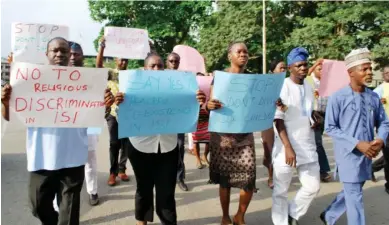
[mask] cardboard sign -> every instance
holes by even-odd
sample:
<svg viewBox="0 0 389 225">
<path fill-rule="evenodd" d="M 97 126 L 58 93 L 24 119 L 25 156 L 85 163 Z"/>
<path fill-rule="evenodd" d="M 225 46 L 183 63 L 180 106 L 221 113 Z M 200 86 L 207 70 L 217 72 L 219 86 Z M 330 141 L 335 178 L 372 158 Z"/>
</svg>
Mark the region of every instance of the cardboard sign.
<svg viewBox="0 0 389 225">
<path fill-rule="evenodd" d="M 145 59 L 147 55 L 150 51 L 149 40 L 147 31 L 142 29 L 129 28 L 119 27 L 105 27 L 104 32 L 106 43 L 106 47 L 104 53 L 105 56 L 115 57 L 129 59 Z"/>
<path fill-rule="evenodd" d="M 120 138 L 136 136 L 146 136 L 160 134 L 166 134 L 189 133 L 196 130 L 200 107 L 196 97 L 196 92 L 198 88 L 195 75 L 189 72 L 171 71 L 133 70 L 120 71 L 119 78 L 120 91 L 124 93 L 124 101 L 120 104 L 118 113 L 119 135 Z"/>
<path fill-rule="evenodd" d="M 13 62 L 26 62 L 40 64 L 47 64 L 47 59 L 46 55 L 47 45 L 50 40 L 55 37 L 61 37 L 68 40 L 69 31 L 68 27 L 56 25 L 48 24 L 22 23 L 13 23 L 11 30 L 11 47 L 13 54 Z"/>
<path fill-rule="evenodd" d="M 11 66 L 11 74 L 10 83 L 12 87 L 12 92 L 10 102 L 10 108 L 15 114 L 27 127 L 77 127 L 81 128 L 92 127 L 102 127 L 104 123 L 105 108 L 104 99 L 104 93 L 107 83 L 107 77 L 108 69 L 85 68 L 77 67 L 48 66 L 25 63 L 13 63 Z M 11 120 L 16 119 L 13 118 L 11 113 Z"/>
<path fill-rule="evenodd" d="M 346 86 L 349 85 L 350 81 L 346 66 L 344 62 L 345 61 L 325 60 L 324 61 L 322 67 L 322 73 L 319 90 L 319 95 L 323 97 L 327 97 L 330 96 L 337 91 Z"/>
<path fill-rule="evenodd" d="M 210 96 L 210 91 L 211 85 L 213 78 L 214 77 L 206 76 L 196 76 L 197 82 L 200 90 L 202 90 L 206 96 L 206 100 L 208 100 Z"/>
<path fill-rule="evenodd" d="M 224 106 L 217 110 L 212 110 L 210 114 L 209 131 L 225 133 L 249 133 L 257 131 L 262 131 L 272 127 L 276 108 L 276 101 L 279 97 L 286 73 L 265 75 L 253 74 L 233 74 L 216 70 L 213 88 L 213 98 L 219 100 Z"/>
<path fill-rule="evenodd" d="M 204 59 L 199 52 L 195 49 L 191 47 L 183 45 L 178 45 L 174 47 L 173 52 L 177 53 L 180 57 L 180 64 L 178 70 L 185 71 L 189 71 L 195 73 L 201 72 L 205 75 L 206 71 Z"/>
</svg>

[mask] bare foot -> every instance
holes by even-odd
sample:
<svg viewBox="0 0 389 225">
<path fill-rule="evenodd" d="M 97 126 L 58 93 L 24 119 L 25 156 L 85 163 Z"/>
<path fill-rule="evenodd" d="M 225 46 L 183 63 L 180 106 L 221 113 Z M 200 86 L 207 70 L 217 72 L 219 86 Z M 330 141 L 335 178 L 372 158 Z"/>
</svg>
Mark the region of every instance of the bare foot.
<svg viewBox="0 0 389 225">
<path fill-rule="evenodd" d="M 243 216 L 235 215 L 233 219 L 233 224 L 236 225 L 245 225 L 244 217 Z"/>
<path fill-rule="evenodd" d="M 229 217 L 224 218 L 223 216 L 221 223 L 221 225 L 232 225 L 232 221 L 230 217 Z"/>
<path fill-rule="evenodd" d="M 136 225 L 147 225 L 147 221 L 138 221 L 137 220 Z"/>
</svg>

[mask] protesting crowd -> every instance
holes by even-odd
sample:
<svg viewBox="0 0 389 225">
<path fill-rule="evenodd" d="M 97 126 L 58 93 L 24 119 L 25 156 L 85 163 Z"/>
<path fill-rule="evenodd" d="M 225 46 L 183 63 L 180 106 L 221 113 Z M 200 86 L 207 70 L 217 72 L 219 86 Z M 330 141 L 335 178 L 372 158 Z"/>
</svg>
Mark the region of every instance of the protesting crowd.
<svg viewBox="0 0 389 225">
<path fill-rule="evenodd" d="M 290 75 L 283 79 L 278 96 L 273 96 L 271 123 L 266 129 L 259 129 L 264 150 L 263 164 L 268 170 L 267 184 L 272 190 L 272 202 L 271 217 L 274 225 L 298 225 L 300 219 L 306 214 L 319 192 L 321 182 L 329 182 L 338 177 L 343 186 L 335 198 L 318 216 L 324 225 L 334 225 L 341 216 L 346 213 L 348 225 L 366 225 L 363 197 L 363 187 L 366 181 L 375 179 L 374 173 L 384 168 L 386 181 L 385 191 L 389 194 L 389 150 L 386 146 L 389 130 L 389 121 L 385 110 L 386 100 L 384 84 L 389 82 L 389 66 L 385 66 L 383 74 L 384 83 L 372 91 L 368 87 L 373 75 L 371 52 L 365 48 L 352 50 L 343 60 L 350 82 L 329 96 L 322 96 L 319 91 L 321 79 L 328 74 L 322 73 L 323 59 L 316 59 L 316 63 L 309 65 L 309 52 L 303 47 L 297 46 L 288 53 L 286 60 L 280 59 L 270 63 L 269 76 L 285 76 L 286 71 Z M 189 191 L 185 179 L 185 138 L 189 139 L 189 151 L 195 156 L 197 169 L 209 168 L 209 184 L 218 184 L 221 212 L 220 225 L 245 225 L 245 215 L 256 189 L 256 152 L 253 132 L 216 132 L 208 129 L 214 114 L 228 106 L 214 94 L 220 77 L 225 74 L 216 72 L 192 71 L 194 77 L 212 76 L 209 94 L 199 88 L 190 98 L 197 103 L 197 121 L 195 131 L 187 134 L 186 130 L 168 134 L 164 133 L 145 136 L 121 136 L 119 126 L 129 125 L 121 119 L 126 105 L 131 99 L 132 92 L 126 92 L 121 86 L 123 71 L 127 70 L 129 59 L 116 56 L 116 69 L 106 69 L 106 88 L 100 90 L 104 115 L 99 119 L 107 121 L 109 136 L 110 169 L 106 184 L 113 186 L 120 180 L 125 182 L 129 181 L 126 164 L 129 159 L 136 180 L 135 209 L 136 225 L 144 225 L 154 221 L 154 208 L 162 224 L 167 225 L 179 224 L 179 216 L 176 211 L 175 192 L 176 186 L 185 191 Z M 80 194 L 85 179 L 90 205 L 95 206 L 99 204 L 96 155 L 100 132 L 94 132 L 97 127 L 36 127 L 27 125 L 26 153 L 29 176 L 28 193 L 33 215 L 45 225 L 78 225 L 80 221 Z M 83 67 L 84 55 L 81 45 L 61 37 L 53 37 L 47 44 L 46 54 L 48 65 L 54 68 Z M 177 71 L 184 56 L 172 51 L 168 56 L 159 56 L 149 39 L 150 51 L 144 59 L 144 67 L 138 69 L 141 75 L 150 71 L 164 79 L 164 72 Z M 230 63 L 226 69 L 219 68 L 232 76 L 243 77 L 249 73 L 246 68 L 250 53 L 244 42 L 231 42 L 226 51 Z M 2 117 L 9 122 L 12 112 L 12 96 L 18 87 L 7 84 L 2 88 Z M 332 138 L 336 163 L 333 176 L 323 143 L 323 133 Z M 109 44 L 103 36 L 99 43 L 96 67 L 103 69 L 104 53 Z M 294 172 L 297 172 L 301 186 L 292 200 L 288 202 L 288 194 Z M 229 215 L 231 188 L 239 189 L 239 204 L 233 216 Z M 382 150 L 384 155 L 372 163 Z M 16 60 L 10 55 L 11 68 Z M 199 153 L 203 144 L 204 154 Z M 256 74 L 250 76 L 265 76 Z"/>
</svg>

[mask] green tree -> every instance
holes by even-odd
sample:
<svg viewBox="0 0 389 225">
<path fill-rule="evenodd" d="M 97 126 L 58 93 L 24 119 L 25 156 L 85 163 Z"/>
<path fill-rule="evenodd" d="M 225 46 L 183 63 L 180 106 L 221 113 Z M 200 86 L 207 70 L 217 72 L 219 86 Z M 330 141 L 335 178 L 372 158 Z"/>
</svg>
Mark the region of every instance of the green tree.
<svg viewBox="0 0 389 225">
<path fill-rule="evenodd" d="M 351 50 L 360 47 L 367 47 L 372 51 L 376 62 L 381 66 L 389 61 L 389 8 L 387 2 L 366 2 L 356 1 L 352 2 L 340 1 L 335 2 L 324 2 L 318 3 L 317 16 L 311 18 L 297 17 L 298 23 L 288 39 L 284 42 L 284 47 L 289 48 L 296 46 L 302 46 L 306 47 L 314 58 L 322 57 L 326 58 L 342 60 Z"/>
<path fill-rule="evenodd" d="M 250 57 L 248 65 L 248 70 L 252 72 L 262 72 L 262 2 L 220 2 L 218 5 L 218 10 L 209 17 L 202 24 L 200 31 L 200 41 L 197 46 L 199 50 L 205 57 L 208 70 L 212 71 L 216 69 L 220 70 L 224 68 L 228 65 L 227 56 L 227 48 L 229 44 L 234 41 L 244 41 L 247 45 L 249 49 Z M 317 2 L 292 2 L 266 1 L 267 43 L 267 59 L 270 61 L 276 58 L 285 58 L 288 49 L 284 44 L 285 40 L 288 38 L 296 23 L 297 16 L 310 17 L 316 15 Z"/>
<path fill-rule="evenodd" d="M 148 30 L 149 36 L 155 43 L 155 47 L 157 51 L 161 56 L 165 56 L 172 51 L 173 47 L 179 44 L 188 44 L 193 45 L 195 36 L 200 22 L 211 12 L 211 1 L 123 1 L 89 0 L 88 1 L 92 19 L 99 22 L 104 23 L 108 26 L 114 26 L 139 28 Z M 141 61 L 131 61 L 129 64 L 135 68 L 140 66 Z M 97 49 L 97 41 L 103 33 L 103 30 L 95 41 L 95 46 Z"/>
</svg>

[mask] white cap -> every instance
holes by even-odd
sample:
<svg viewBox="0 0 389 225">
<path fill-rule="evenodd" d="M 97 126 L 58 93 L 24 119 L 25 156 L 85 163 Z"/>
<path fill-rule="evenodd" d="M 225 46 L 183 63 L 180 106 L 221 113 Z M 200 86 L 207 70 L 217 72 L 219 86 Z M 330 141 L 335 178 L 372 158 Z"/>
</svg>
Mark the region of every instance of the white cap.
<svg viewBox="0 0 389 225">
<path fill-rule="evenodd" d="M 362 48 L 360 49 L 352 50 L 345 58 L 345 60 L 346 68 L 349 69 L 355 66 L 357 66 L 366 63 L 371 63 L 371 52 L 366 48 Z"/>
</svg>

